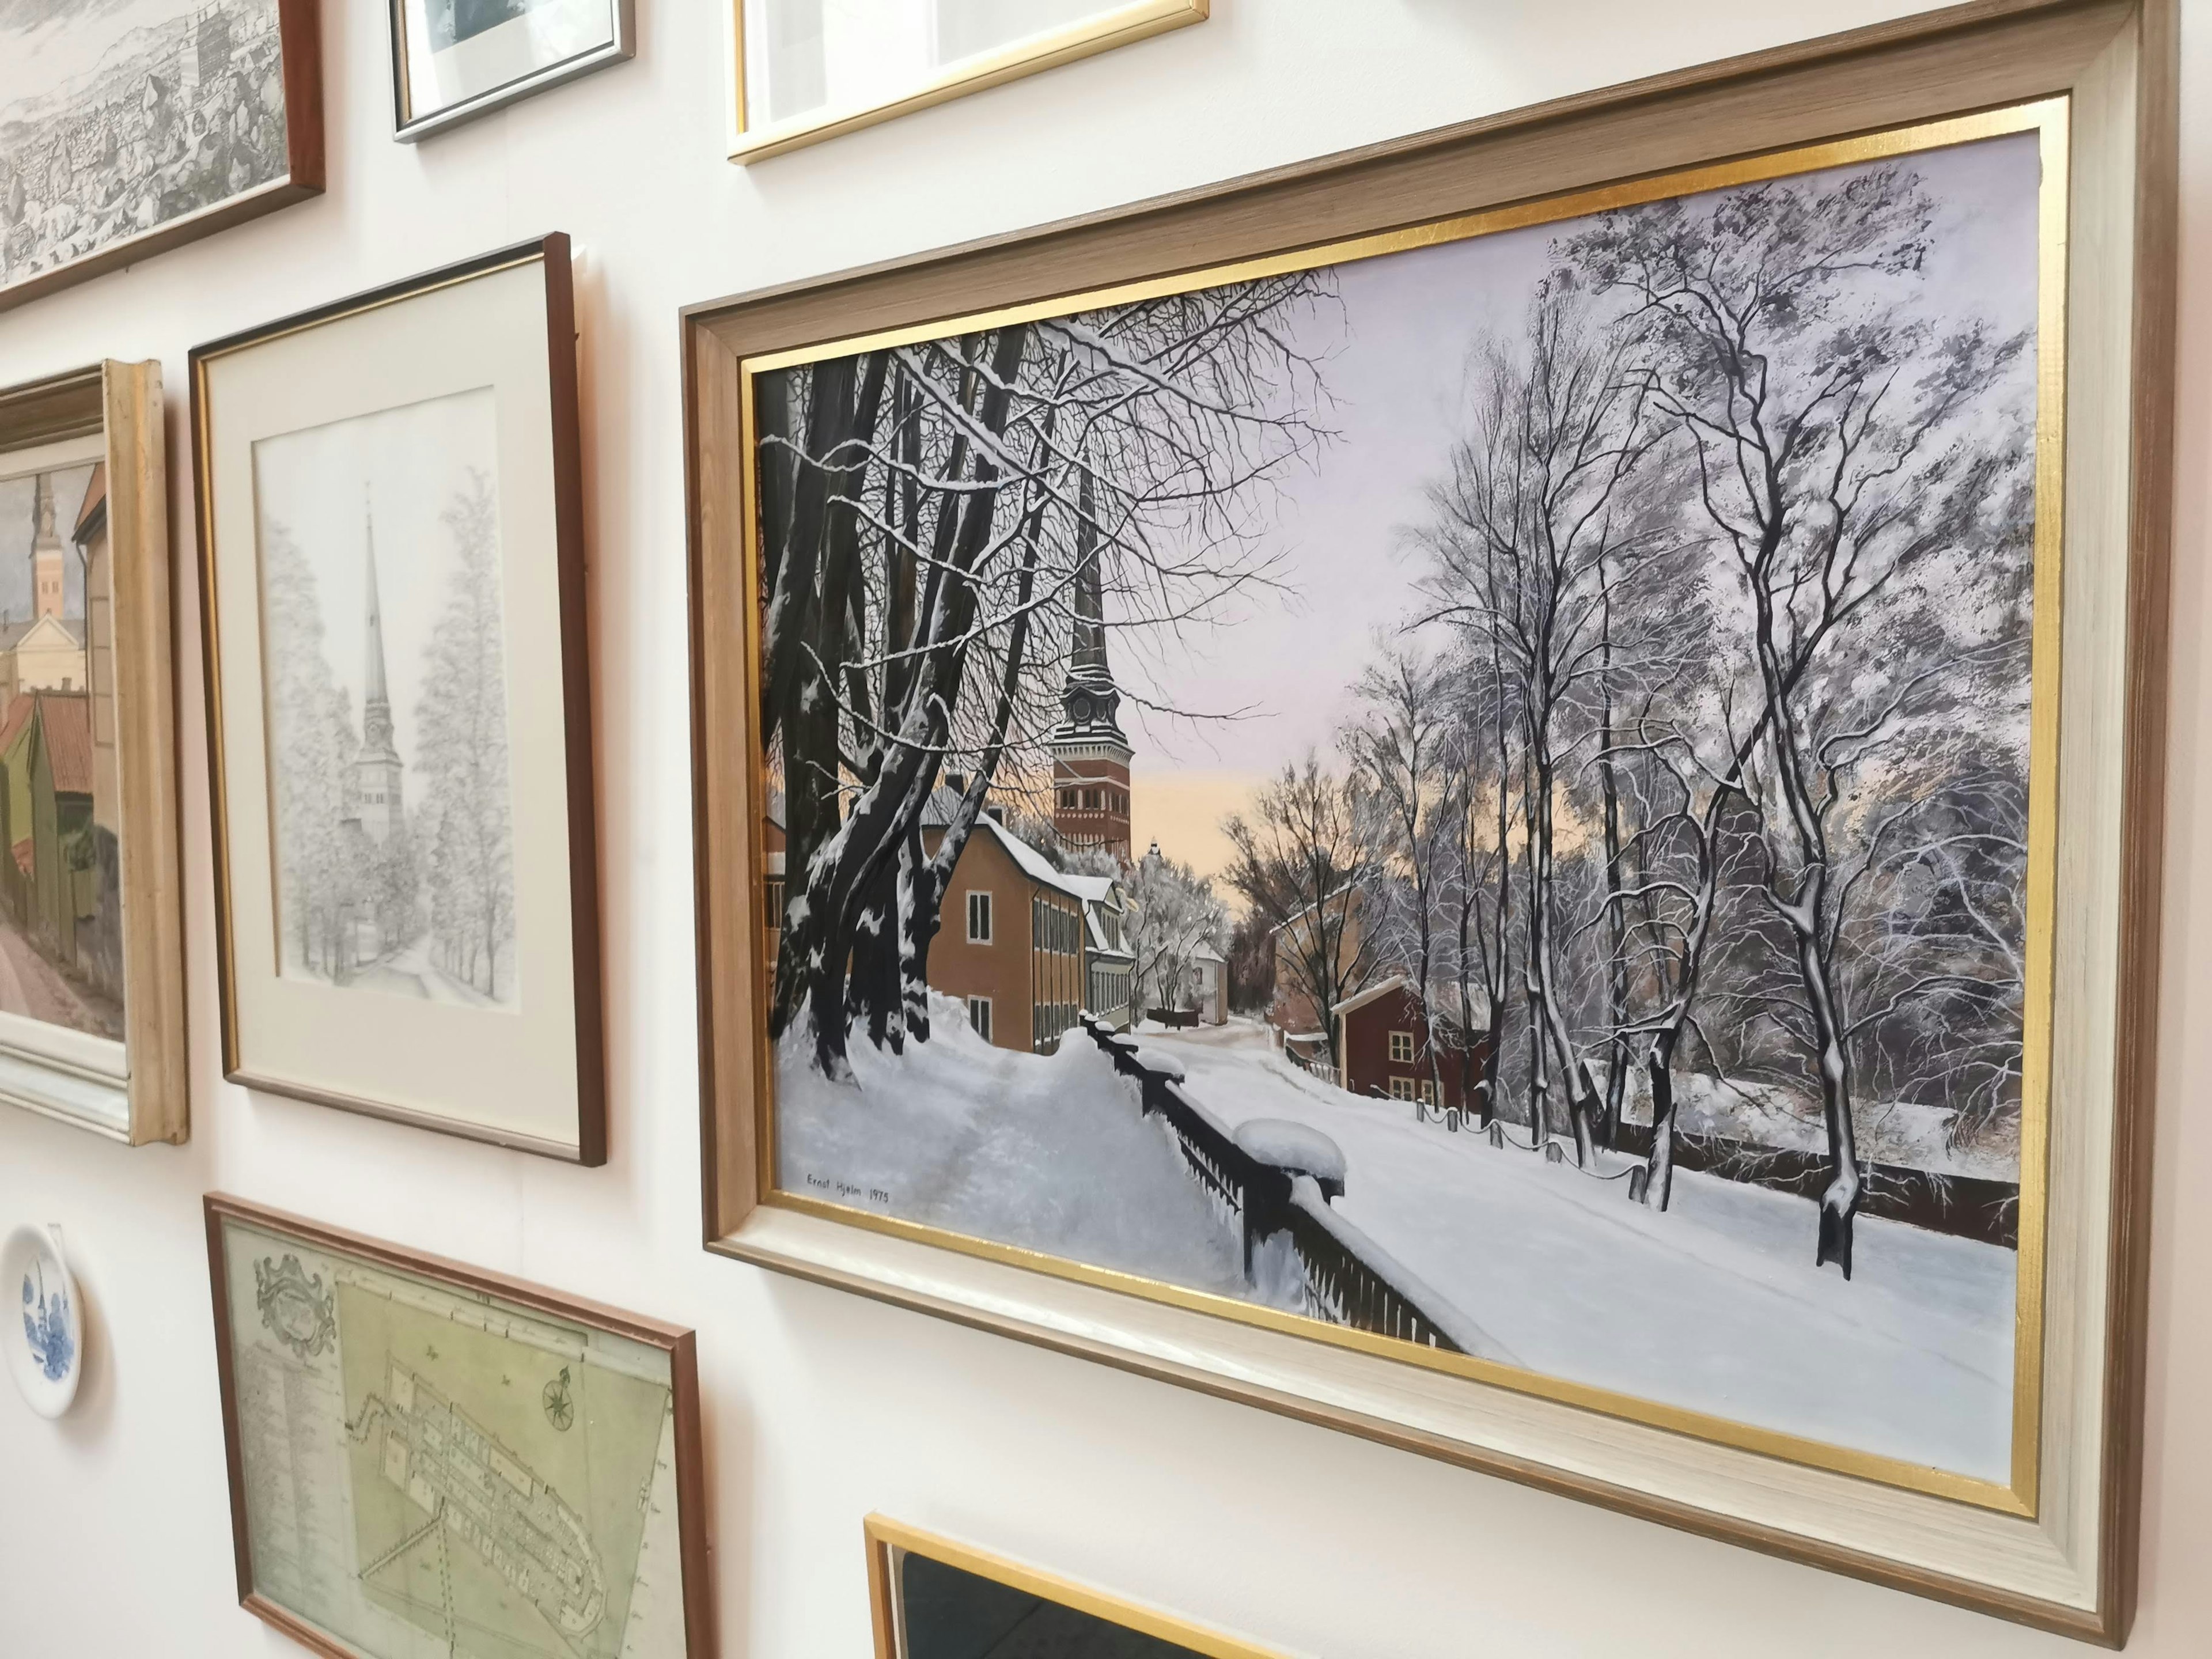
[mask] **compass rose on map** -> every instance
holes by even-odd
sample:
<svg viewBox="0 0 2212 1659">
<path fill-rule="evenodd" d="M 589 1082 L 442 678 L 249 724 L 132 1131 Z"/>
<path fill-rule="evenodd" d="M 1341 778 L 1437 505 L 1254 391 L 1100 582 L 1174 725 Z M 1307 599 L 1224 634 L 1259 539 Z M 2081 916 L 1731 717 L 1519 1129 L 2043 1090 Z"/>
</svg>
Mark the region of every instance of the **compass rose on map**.
<svg viewBox="0 0 2212 1659">
<path fill-rule="evenodd" d="M 574 1414 L 569 1368 L 564 1366 L 558 1376 L 545 1385 L 542 1394 L 543 1409 L 549 1422 L 556 1431 L 566 1432 L 573 1424 Z"/>
</svg>

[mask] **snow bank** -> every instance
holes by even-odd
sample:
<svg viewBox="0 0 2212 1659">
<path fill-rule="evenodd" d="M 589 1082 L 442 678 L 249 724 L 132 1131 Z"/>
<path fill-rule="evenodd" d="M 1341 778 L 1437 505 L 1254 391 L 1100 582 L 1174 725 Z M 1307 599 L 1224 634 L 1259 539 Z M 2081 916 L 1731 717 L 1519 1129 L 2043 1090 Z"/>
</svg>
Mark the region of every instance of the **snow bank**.
<svg viewBox="0 0 2212 1659">
<path fill-rule="evenodd" d="M 1188 1074 L 1183 1093 L 1233 1130 L 1258 1118 L 1308 1124 L 1340 1147 L 1356 1179 L 1329 1209 L 1532 1370 L 1917 1463 L 2000 1480 L 2008 1478 L 2014 1313 L 2018 1258 L 2011 1250 L 1869 1217 L 1857 1221 L 1854 1280 L 1814 1266 L 1814 1207 L 1793 1196 L 1678 1169 L 1671 1210 L 1661 1213 L 1629 1201 L 1626 1179 L 1602 1181 L 1514 1146 L 1494 1149 L 1480 1135 L 1417 1122 L 1406 1103 L 1352 1097 L 1284 1063 L 1261 1027 L 1231 1026 L 1147 1038 L 1147 1054 L 1171 1048 Z M 1626 1162 L 1601 1152 L 1602 1173 L 1619 1173 Z"/>
<path fill-rule="evenodd" d="M 1342 1189 L 1347 1170 L 1343 1152 L 1325 1134 L 1305 1125 L 1280 1119 L 1251 1119 L 1237 1126 L 1231 1133 L 1236 1145 L 1255 1158 L 1274 1168 L 1301 1173 Z"/>
<path fill-rule="evenodd" d="M 933 1038 L 897 1056 L 878 1051 L 857 1033 L 849 1049 L 856 1081 L 833 1084 L 811 1067 L 809 1045 L 797 1031 L 787 1035 L 777 1054 L 775 1152 L 779 1185 L 794 1194 L 1218 1293 L 1245 1296 L 1241 1241 L 1188 1175 L 1180 1151 L 1164 1123 L 1143 1119 L 1133 1085 L 1116 1076 L 1107 1056 L 1080 1032 L 1049 1057 L 994 1048 L 975 1036 L 960 1004 L 932 994 Z"/>
</svg>

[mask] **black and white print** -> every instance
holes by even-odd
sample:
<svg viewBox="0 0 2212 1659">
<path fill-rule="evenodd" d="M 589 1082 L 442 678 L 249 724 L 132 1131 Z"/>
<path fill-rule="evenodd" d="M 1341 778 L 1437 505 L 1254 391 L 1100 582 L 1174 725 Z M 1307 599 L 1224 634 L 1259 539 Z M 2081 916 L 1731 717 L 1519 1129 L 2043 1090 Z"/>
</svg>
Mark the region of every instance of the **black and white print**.
<svg viewBox="0 0 2212 1659">
<path fill-rule="evenodd" d="M 289 166 L 276 0 L 0 0 L 0 288 L 65 266 L 106 246 L 233 198 L 285 176 Z"/>
<path fill-rule="evenodd" d="M 2029 983 L 2028 793 L 2035 570 L 2039 151 L 2031 132 L 817 362 L 757 379 L 777 1185 L 785 1192 L 1419 1341 L 1636 1399 L 1996 1482 L 2008 1479 Z"/>
<path fill-rule="evenodd" d="M 281 969 L 286 976 L 475 1007 L 515 1007 L 520 998 L 494 393 L 485 388 L 259 441 L 253 453 Z"/>
</svg>

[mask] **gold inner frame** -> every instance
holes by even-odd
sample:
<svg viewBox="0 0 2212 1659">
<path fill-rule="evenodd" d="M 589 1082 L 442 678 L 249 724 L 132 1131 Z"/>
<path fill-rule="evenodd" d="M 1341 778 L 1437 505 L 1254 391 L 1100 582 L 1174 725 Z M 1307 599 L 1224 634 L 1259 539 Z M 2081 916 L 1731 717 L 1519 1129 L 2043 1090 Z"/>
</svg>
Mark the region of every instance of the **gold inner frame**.
<svg viewBox="0 0 2212 1659">
<path fill-rule="evenodd" d="M 2057 811 L 2070 102 L 2063 95 L 1676 170 L 1360 236 L 747 357 L 739 364 L 740 469 L 747 625 L 743 641 L 749 734 L 760 732 L 760 572 L 755 376 L 814 362 L 1556 222 L 1617 208 L 2027 132 L 2039 137 L 2037 366 L 2028 814 L 2019 1208 L 2010 1479 L 2002 1484 L 1270 1309 L 1261 1305 L 795 1194 L 776 1185 L 775 1077 L 769 1044 L 754 1045 L 757 1178 L 761 1203 L 1446 1373 L 1736 1449 L 2033 1519 L 2039 1505 Z M 765 852 L 757 806 L 766 797 L 764 751 L 750 757 L 754 805 L 744 829 L 756 915 L 765 880 Z M 770 981 L 762 979 L 758 1010 L 765 1033 Z"/>
<path fill-rule="evenodd" d="M 750 164 L 1207 19 L 1211 0 L 1121 0 L 1073 23 L 957 60 L 890 97 L 860 105 L 828 103 L 785 119 L 756 127 L 750 123 L 746 82 L 745 0 L 728 0 L 732 18 L 732 162 Z"/>
<path fill-rule="evenodd" d="M 1283 1659 L 1278 1653 L 1172 1614 L 1132 1601 L 974 1547 L 902 1523 L 878 1513 L 866 1516 L 863 1522 L 876 1659 L 907 1659 L 902 1635 L 902 1588 L 894 1588 L 894 1579 L 907 1556 L 918 1556 L 1065 1607 L 1212 1659 Z"/>
</svg>

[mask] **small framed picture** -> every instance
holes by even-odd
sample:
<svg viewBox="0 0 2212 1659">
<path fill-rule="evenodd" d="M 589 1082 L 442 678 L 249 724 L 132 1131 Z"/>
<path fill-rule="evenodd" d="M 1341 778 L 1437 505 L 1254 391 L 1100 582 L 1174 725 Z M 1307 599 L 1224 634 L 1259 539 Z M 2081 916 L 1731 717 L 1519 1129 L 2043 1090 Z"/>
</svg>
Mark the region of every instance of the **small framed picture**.
<svg viewBox="0 0 2212 1659">
<path fill-rule="evenodd" d="M 408 1659 L 434 1651 L 532 1659 L 706 1659 L 712 1653 L 696 1343 L 693 1332 L 214 1194 L 204 1200 L 238 1590 L 246 1610 L 328 1659 Z"/>
<path fill-rule="evenodd" d="M 1209 0 L 726 0 L 736 8 L 731 161 L 747 164 L 856 130 L 1206 19 Z M 517 5 L 526 0 L 484 0 L 484 3 Z"/>
<path fill-rule="evenodd" d="M 1273 1650 L 959 1542 L 873 1514 L 865 1519 L 875 1659 L 1034 1659 L 1059 1654 L 1095 1659 L 1279 1659 Z"/>
<path fill-rule="evenodd" d="M 412 142 L 634 55 L 634 0 L 388 0 L 392 64 L 395 137 Z"/>
<path fill-rule="evenodd" d="M 587 1164 L 605 1159 L 601 1018 L 573 301 L 568 239 L 557 234 L 205 345 L 191 355 L 225 1076 L 255 1087 Z"/>
<path fill-rule="evenodd" d="M 160 365 L 112 362 L 0 392 L 0 832 L 10 855 L 0 861 L 0 1099 L 134 1145 L 186 1139 L 187 1091 L 170 631 L 172 617 Z"/>
</svg>

